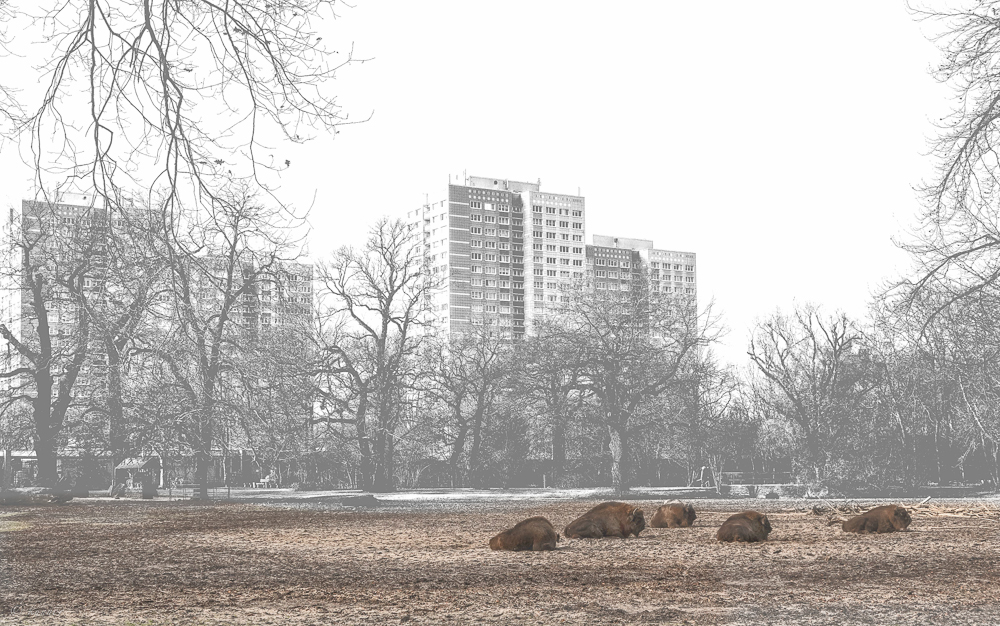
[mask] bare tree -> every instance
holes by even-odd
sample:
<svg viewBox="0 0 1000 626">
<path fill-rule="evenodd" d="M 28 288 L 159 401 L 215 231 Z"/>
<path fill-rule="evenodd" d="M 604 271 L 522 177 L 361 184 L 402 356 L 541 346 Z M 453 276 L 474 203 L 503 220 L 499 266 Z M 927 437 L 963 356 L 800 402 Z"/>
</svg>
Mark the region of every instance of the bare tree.
<svg viewBox="0 0 1000 626">
<path fill-rule="evenodd" d="M 512 346 L 492 320 L 487 319 L 452 337 L 449 342 L 434 342 L 425 349 L 427 364 L 423 385 L 432 397 L 447 407 L 444 421 L 438 429 L 446 445 L 451 451 L 448 460 L 456 486 L 462 486 L 462 473 L 481 474 L 484 434 L 484 423 L 488 413 L 495 408 L 511 379 L 512 367 Z"/>
<path fill-rule="evenodd" d="M 297 260 L 301 256 L 300 221 L 283 210 L 264 206 L 249 186 L 237 184 L 215 201 L 207 214 L 187 214 L 182 222 L 174 222 L 165 214 L 162 242 L 168 256 L 167 299 L 159 308 L 160 331 L 149 336 L 140 351 L 162 361 L 174 387 L 185 396 L 189 409 L 182 424 L 182 432 L 196 459 L 196 477 L 202 498 L 207 497 L 207 476 L 222 419 L 232 412 L 237 378 L 233 372 L 236 356 L 255 345 L 256 332 L 262 322 L 257 304 L 259 292 L 266 284 L 287 285 L 300 279 Z M 300 303 L 303 313 L 311 308 L 311 293 L 307 303 Z"/>
<path fill-rule="evenodd" d="M 398 430 L 419 365 L 417 359 L 421 337 L 420 332 L 430 293 L 435 286 L 429 273 L 424 272 L 422 251 L 416 233 L 403 221 L 383 218 L 373 228 L 366 244 L 361 250 L 345 247 L 337 250 L 329 261 L 320 266 L 319 279 L 326 302 L 326 314 L 337 321 L 331 326 L 339 331 L 320 345 L 323 406 L 325 414 L 316 418 L 317 422 L 350 424 L 354 428 L 362 462 L 363 487 L 377 491 L 391 491 L 394 487 L 394 456 Z"/>
<path fill-rule="evenodd" d="M 567 464 L 570 421 L 575 417 L 583 417 L 582 403 L 585 396 L 579 387 L 581 360 L 574 350 L 577 346 L 555 326 L 543 323 L 538 325 L 537 331 L 518 346 L 517 358 L 520 366 L 514 371 L 516 376 L 513 385 L 515 391 L 534 401 L 543 425 L 548 432 L 551 446 L 552 483 L 558 486 L 563 479 Z"/>
<path fill-rule="evenodd" d="M 952 113 L 940 121 L 938 135 L 931 147 L 937 166 L 936 174 L 920 187 L 924 207 L 912 237 L 898 244 L 913 255 L 916 263 L 916 276 L 900 285 L 913 301 L 919 291 L 930 289 L 947 296 L 928 315 L 935 315 L 957 300 L 976 296 L 981 290 L 997 283 L 1000 276 L 1000 165 L 996 150 L 1000 137 L 1000 31 L 997 27 L 1000 4 L 997 0 L 984 0 L 960 6 L 927 8 L 911 5 L 912 14 L 931 30 L 931 35 L 942 51 L 943 60 L 933 73 L 939 81 L 954 88 L 956 105 Z"/>
<path fill-rule="evenodd" d="M 802 465 L 807 469 L 806 479 L 824 481 L 830 473 L 831 463 L 838 458 L 837 446 L 851 438 L 863 402 L 874 384 L 868 362 L 860 351 L 862 336 L 856 325 L 842 313 L 826 319 L 814 305 L 799 306 L 790 317 L 778 313 L 757 325 L 747 353 L 762 378 L 758 382 L 758 396 L 764 399 L 775 412 L 781 415 L 795 426 L 803 451 Z"/>
<path fill-rule="evenodd" d="M 608 432 L 612 462 L 612 482 L 617 491 L 628 491 L 632 478 L 633 438 L 642 436 L 649 427 L 660 419 L 655 400 L 680 380 L 685 368 L 692 362 L 699 346 L 704 346 L 709 338 L 708 312 L 700 316 L 692 299 L 651 292 L 643 275 L 638 273 L 626 291 L 598 290 L 583 286 L 561 314 L 546 321 L 552 327 L 548 332 L 575 344 L 578 356 L 579 388 L 594 398 L 599 422 Z"/>
<path fill-rule="evenodd" d="M 18 305 L 11 311 L 12 323 L 0 323 L 0 333 L 11 355 L 0 378 L 6 388 L 0 399 L 0 411 L 15 411 L 26 402 L 31 406 L 33 443 L 38 459 L 39 482 L 53 486 L 57 479 L 57 453 L 68 412 L 80 390 L 75 388 L 91 349 L 91 325 L 84 304 L 89 292 L 98 289 L 105 276 L 104 251 L 107 229 L 107 214 L 98 208 L 65 216 L 58 205 L 25 201 L 19 221 L 11 220 L 10 263 L 4 269 L 9 294 Z"/>
<path fill-rule="evenodd" d="M 325 25 L 335 18 L 336 0 L 231 0 L 220 3 L 204 0 L 70 0 L 40 3 L 11 1 L 0 7 L 7 20 L 7 46 L 23 53 L 5 59 L 5 68 L 35 63 L 34 70 L 8 71 L 0 82 L 0 108 L 13 123 L 8 137 L 23 137 L 30 144 L 37 187 L 44 192 L 65 184 L 100 194 L 109 206 L 119 205 L 136 190 L 167 190 L 159 201 L 172 210 L 193 193 L 215 199 L 227 183 L 216 176 L 252 177 L 256 186 L 269 190 L 276 180 L 263 174 L 289 168 L 289 156 L 281 153 L 281 145 L 304 143 L 321 134 L 333 134 L 348 121 L 328 89 L 337 71 L 355 62 L 351 47 L 332 50 Z M 41 76 L 45 91 L 28 103 L 17 103 L 12 76 Z M 41 39 L 43 43 L 31 45 L 28 38 Z"/>
</svg>

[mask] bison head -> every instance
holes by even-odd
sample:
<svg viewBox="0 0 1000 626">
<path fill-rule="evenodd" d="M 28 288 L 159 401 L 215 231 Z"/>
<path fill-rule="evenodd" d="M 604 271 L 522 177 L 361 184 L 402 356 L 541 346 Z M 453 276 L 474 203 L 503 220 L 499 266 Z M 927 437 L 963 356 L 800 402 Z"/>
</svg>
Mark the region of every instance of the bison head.
<svg viewBox="0 0 1000 626">
<path fill-rule="evenodd" d="M 688 526 L 691 526 L 696 518 L 696 514 L 694 508 L 691 504 L 686 504 L 683 508 L 683 516 Z"/>
<path fill-rule="evenodd" d="M 912 521 L 911 517 L 907 510 L 903 507 L 897 506 L 893 514 L 891 522 L 896 529 L 901 531 L 906 530 Z"/>
<path fill-rule="evenodd" d="M 639 508 L 634 508 L 628 515 L 627 520 L 629 531 L 629 533 L 634 534 L 637 538 L 640 532 L 646 527 L 643 511 Z"/>
</svg>

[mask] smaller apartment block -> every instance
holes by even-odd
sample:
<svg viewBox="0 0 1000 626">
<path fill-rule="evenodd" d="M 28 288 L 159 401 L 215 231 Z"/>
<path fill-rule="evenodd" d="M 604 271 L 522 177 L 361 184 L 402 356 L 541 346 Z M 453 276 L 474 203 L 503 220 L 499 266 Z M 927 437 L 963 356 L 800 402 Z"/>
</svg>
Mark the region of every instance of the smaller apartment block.
<svg viewBox="0 0 1000 626">
<path fill-rule="evenodd" d="M 596 289 L 628 289 L 628 285 L 644 267 L 649 272 L 649 287 L 651 291 L 668 294 L 679 294 L 692 297 L 697 296 L 696 263 L 696 254 L 692 252 L 669 251 L 654 248 L 653 240 L 594 235 L 593 244 L 587 246 L 587 268 L 591 271 Z"/>
</svg>

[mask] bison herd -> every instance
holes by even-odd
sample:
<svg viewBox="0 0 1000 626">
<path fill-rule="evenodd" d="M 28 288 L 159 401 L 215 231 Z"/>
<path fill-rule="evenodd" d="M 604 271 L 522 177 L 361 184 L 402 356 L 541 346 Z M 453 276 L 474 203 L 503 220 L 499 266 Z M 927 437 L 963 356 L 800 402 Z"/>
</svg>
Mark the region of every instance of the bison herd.
<svg viewBox="0 0 1000 626">
<path fill-rule="evenodd" d="M 562 533 L 571 539 L 612 537 L 625 538 L 638 535 L 646 526 L 644 514 L 641 508 L 630 504 L 618 502 L 606 502 L 598 505 L 567 525 Z M 527 519 L 493 537 L 489 546 L 494 550 L 554 550 L 561 537 L 546 518 L 538 516 Z M 877 507 L 842 523 L 842 531 L 858 533 L 884 533 L 907 530 L 912 518 L 903 506 L 889 505 Z M 772 527 L 766 514 L 749 510 L 731 516 L 722 524 L 716 535 L 717 540 L 723 542 L 761 542 L 767 539 Z M 658 507 L 650 522 L 651 527 L 658 528 L 691 527 L 697 516 L 692 504 L 672 503 Z"/>
</svg>

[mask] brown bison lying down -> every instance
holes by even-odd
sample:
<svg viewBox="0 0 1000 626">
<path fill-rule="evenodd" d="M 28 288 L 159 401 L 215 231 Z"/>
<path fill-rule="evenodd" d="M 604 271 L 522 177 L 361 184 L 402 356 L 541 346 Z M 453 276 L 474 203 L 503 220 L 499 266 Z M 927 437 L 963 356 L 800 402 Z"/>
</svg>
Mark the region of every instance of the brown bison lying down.
<svg viewBox="0 0 1000 626">
<path fill-rule="evenodd" d="M 658 508 L 650 522 L 650 526 L 654 528 L 667 528 L 690 527 L 696 518 L 696 514 L 692 505 L 680 503 L 675 503 L 671 504 L 663 505 Z"/>
<path fill-rule="evenodd" d="M 886 533 L 906 530 L 911 522 L 911 517 L 904 507 L 893 505 L 887 505 L 874 508 L 861 515 L 852 518 L 843 523 L 842 528 L 844 532 L 865 533 Z"/>
<path fill-rule="evenodd" d="M 755 511 L 744 511 L 728 518 L 722 525 L 717 533 L 718 541 L 732 542 L 736 541 L 743 542 L 758 542 L 765 541 L 772 528 L 766 515 Z"/>
<path fill-rule="evenodd" d="M 644 512 L 639 508 L 629 504 L 617 502 L 606 502 L 595 507 L 566 526 L 564 530 L 565 536 L 569 538 L 591 538 L 614 537 L 627 538 L 631 533 L 638 537 L 640 532 L 645 528 Z"/>
<path fill-rule="evenodd" d="M 514 551 L 527 550 L 539 551 L 556 549 L 556 544 L 560 538 L 549 521 L 543 517 L 533 517 L 520 522 L 513 527 L 500 533 L 491 539 L 489 545 L 492 550 L 510 550 Z"/>
</svg>

